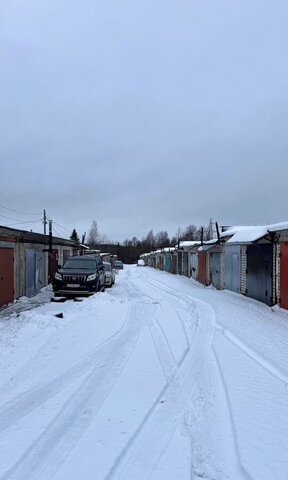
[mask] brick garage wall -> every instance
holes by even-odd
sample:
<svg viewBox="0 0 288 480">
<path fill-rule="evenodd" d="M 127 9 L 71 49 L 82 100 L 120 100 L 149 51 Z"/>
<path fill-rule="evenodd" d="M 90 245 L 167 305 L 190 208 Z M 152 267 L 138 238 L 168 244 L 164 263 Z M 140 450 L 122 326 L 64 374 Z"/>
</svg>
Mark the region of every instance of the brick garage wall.
<svg viewBox="0 0 288 480">
<path fill-rule="evenodd" d="M 241 255 L 240 282 L 240 293 L 244 295 L 248 294 L 247 293 L 247 247 L 246 245 L 242 245 L 241 248 Z"/>
</svg>

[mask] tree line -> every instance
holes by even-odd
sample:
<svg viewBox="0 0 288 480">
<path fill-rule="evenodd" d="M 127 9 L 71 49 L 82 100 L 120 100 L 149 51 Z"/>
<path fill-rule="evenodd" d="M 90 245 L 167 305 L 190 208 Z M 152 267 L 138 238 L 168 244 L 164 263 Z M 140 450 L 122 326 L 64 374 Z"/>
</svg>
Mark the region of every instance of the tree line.
<svg viewBox="0 0 288 480">
<path fill-rule="evenodd" d="M 139 258 L 141 254 L 170 246 L 173 247 L 181 240 L 194 241 L 206 241 L 215 237 L 214 224 L 210 218 L 208 225 L 198 227 L 192 223 L 181 230 L 180 226 L 174 236 L 170 237 L 167 231 L 161 231 L 154 233 L 152 228 L 147 235 L 139 239 L 135 236 L 130 239 L 125 239 L 123 243 L 109 241 L 107 235 L 99 232 L 97 221 L 93 219 L 86 241 L 85 234 L 82 238 L 83 243 L 83 237 L 86 245 L 93 249 L 97 249 L 117 255 L 119 259 L 126 263 L 135 263 Z M 76 230 L 74 228 L 70 238 L 78 243 L 81 243 Z"/>
</svg>

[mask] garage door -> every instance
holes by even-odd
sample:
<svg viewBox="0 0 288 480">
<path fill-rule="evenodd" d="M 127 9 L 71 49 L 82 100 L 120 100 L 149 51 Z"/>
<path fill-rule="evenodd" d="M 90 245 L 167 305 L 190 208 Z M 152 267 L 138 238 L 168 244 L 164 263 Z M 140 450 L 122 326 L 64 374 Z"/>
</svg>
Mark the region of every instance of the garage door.
<svg viewBox="0 0 288 480">
<path fill-rule="evenodd" d="M 283 308 L 288 309 L 288 242 L 281 242 L 280 247 L 280 254 L 281 252 L 280 261 L 280 306 Z"/>
<path fill-rule="evenodd" d="M 0 248 L 0 306 L 7 304 L 14 300 L 14 248 Z"/>
<path fill-rule="evenodd" d="M 272 284 L 273 262 L 273 248 L 272 244 L 256 245 L 247 247 L 247 297 L 253 298 L 269 305 L 272 305 Z"/>
</svg>

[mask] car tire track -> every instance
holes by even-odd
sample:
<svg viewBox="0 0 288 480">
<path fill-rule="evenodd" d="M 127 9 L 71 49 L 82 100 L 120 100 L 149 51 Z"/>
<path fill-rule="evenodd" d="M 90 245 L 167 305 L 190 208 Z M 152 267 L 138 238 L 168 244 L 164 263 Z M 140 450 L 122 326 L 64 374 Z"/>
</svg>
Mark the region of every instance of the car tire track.
<svg viewBox="0 0 288 480">
<path fill-rule="evenodd" d="M 198 322 L 194 337 L 191 341 L 190 349 L 184 361 L 175 374 L 173 379 L 169 386 L 165 388 L 144 420 L 108 474 L 105 480 L 145 480 L 150 478 L 172 437 L 179 422 L 179 418 L 184 419 L 189 409 L 189 400 L 197 390 L 196 379 L 213 359 L 207 378 L 214 377 L 214 383 L 220 367 L 213 357 L 211 348 L 213 344 L 216 320 L 213 308 L 207 303 L 189 296 L 178 295 L 158 286 L 163 292 L 187 303 L 195 302 L 198 310 Z M 217 384 L 220 389 L 220 398 L 226 400 L 225 408 L 220 409 L 218 416 L 219 420 L 217 435 L 220 442 L 225 444 L 225 439 L 228 434 L 231 441 L 229 448 L 232 458 L 229 467 L 223 463 L 222 475 L 218 479 L 230 478 L 232 480 L 252 480 L 243 466 L 239 452 L 232 414 L 227 396 L 222 383 L 218 381 Z M 203 476 L 195 459 L 191 458 L 191 463 L 193 467 L 193 475 L 203 478 L 209 478 L 204 471 Z M 217 472 L 217 465 L 210 465 L 210 474 L 212 469 Z M 191 439 L 192 444 L 198 440 L 192 434 Z M 224 422 L 223 418 L 228 419 L 228 426 L 224 427 Z M 160 398 L 165 399 L 163 403 L 159 404 Z M 209 382 L 211 392 L 211 378 Z M 221 401 L 216 404 L 220 405 Z"/>
<path fill-rule="evenodd" d="M 32 444 L 12 468 L 11 468 L 2 476 L 0 480 L 49 480 L 57 470 L 93 420 L 113 388 L 124 369 L 137 343 L 141 329 L 143 317 L 143 305 L 136 304 L 132 304 L 127 328 L 125 332 L 107 352 L 104 360 L 105 364 L 100 370 L 98 366 L 93 368 L 76 392 L 70 397 L 61 410 L 50 423 L 45 430 Z M 144 307 L 148 310 L 147 314 L 151 315 L 152 304 L 148 304 Z"/>
</svg>

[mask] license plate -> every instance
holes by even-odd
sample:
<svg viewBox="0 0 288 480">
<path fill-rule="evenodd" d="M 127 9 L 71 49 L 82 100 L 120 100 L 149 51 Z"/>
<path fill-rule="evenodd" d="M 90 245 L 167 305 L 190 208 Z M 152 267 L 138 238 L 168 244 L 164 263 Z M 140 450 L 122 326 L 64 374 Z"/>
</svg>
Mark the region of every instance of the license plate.
<svg viewBox="0 0 288 480">
<path fill-rule="evenodd" d="M 67 284 L 67 287 L 70 288 L 76 288 L 80 287 L 80 284 Z"/>
</svg>

